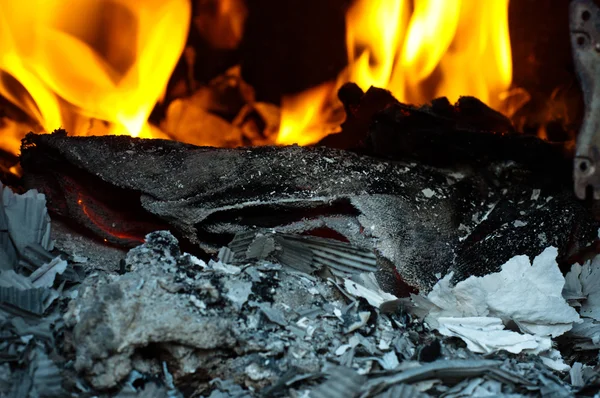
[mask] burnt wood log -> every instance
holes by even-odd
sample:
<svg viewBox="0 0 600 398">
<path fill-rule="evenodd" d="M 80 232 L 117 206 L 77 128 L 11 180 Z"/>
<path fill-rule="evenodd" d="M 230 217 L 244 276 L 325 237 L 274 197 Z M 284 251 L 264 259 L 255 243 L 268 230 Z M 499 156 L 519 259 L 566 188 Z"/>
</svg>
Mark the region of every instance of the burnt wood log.
<svg viewBox="0 0 600 398">
<path fill-rule="evenodd" d="M 324 147 L 269 147 L 222 149 L 193 146 L 171 141 L 137 139 L 129 137 L 69 137 L 64 131 L 49 135 L 28 135 L 23 143 L 21 159 L 26 187 L 39 189 L 47 195 L 49 210 L 75 221 L 112 242 L 131 246 L 147 231 L 167 226 L 179 237 L 211 254 L 227 243 L 235 233 L 260 229 L 284 233 L 328 235 L 375 251 L 382 267 L 392 264 L 395 275 L 418 289 L 428 290 L 440 276 L 454 270 L 458 278 L 494 271 L 507 260 L 517 254 L 537 255 L 547 246 L 558 246 L 562 261 L 597 236 L 598 224 L 583 205 L 574 198 L 569 186 L 549 179 L 539 179 L 536 174 L 513 162 L 494 162 L 481 169 L 470 168 L 440 169 L 420 164 L 386 160 Z"/>
</svg>

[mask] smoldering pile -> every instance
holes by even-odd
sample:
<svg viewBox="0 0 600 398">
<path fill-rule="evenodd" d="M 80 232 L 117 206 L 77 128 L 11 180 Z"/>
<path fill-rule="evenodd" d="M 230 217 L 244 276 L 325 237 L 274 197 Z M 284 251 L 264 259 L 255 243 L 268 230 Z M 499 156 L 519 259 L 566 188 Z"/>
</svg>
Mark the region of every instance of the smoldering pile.
<svg viewBox="0 0 600 398">
<path fill-rule="evenodd" d="M 341 397 L 512 394 L 519 396 L 557 394 L 563 397 L 590 390 L 599 376 L 595 368 L 576 361 L 587 356 L 567 354 L 566 364 L 548 342 L 556 335 L 584 350 L 597 350 L 600 332 L 595 306 L 596 276 L 600 271 L 600 259 L 575 268 L 567 275 L 564 299 L 560 293 L 565 280 L 559 271 L 551 248 L 531 264 L 524 258 L 512 259 L 542 288 L 523 291 L 509 280 L 504 285 L 504 313 L 486 287 L 485 278 L 492 278 L 494 287 L 511 271 L 510 261 L 500 272 L 451 285 L 449 277 L 440 280 L 429 295 L 413 295 L 411 299 L 399 299 L 381 289 L 375 276 L 375 255 L 361 248 L 327 239 L 261 232 L 239 234 L 208 263 L 181 251 L 175 238 L 164 230 L 147 235 L 146 242 L 125 254 L 118 273 L 107 271 L 115 265 L 106 264 L 104 269 L 89 269 L 85 280 L 75 278 L 84 258 L 62 252 L 60 259 L 51 259 L 71 238 L 54 234 L 60 244 L 52 248 L 43 197 L 33 192 L 18 197 L 4 187 L 4 207 L 8 222 L 3 230 L 15 237 L 17 225 L 44 233 L 41 241 L 50 261 L 32 273 L 13 262 L 13 268 L 0 273 L 3 328 L 1 393 L 5 396 L 90 396 L 100 394 L 114 396 L 199 396 L 222 397 L 283 396 Z M 23 218 L 33 198 L 36 202 L 35 223 L 11 223 L 17 213 Z M 463 305 L 469 301 L 466 290 L 482 303 L 478 309 Z M 502 334 L 503 345 L 490 343 L 488 336 Z M 32 258 L 17 251 L 16 259 Z M 518 325 L 516 330 L 503 330 L 505 326 Z M 468 283 L 473 288 L 465 290 L 461 283 Z M 522 278 L 530 288 L 532 279 Z M 521 305 L 526 297 L 531 307 Z"/>
<path fill-rule="evenodd" d="M 331 147 L 205 148 L 170 141 L 112 137 L 68 137 L 63 130 L 51 135 L 30 135 L 24 140 L 21 159 L 25 186 L 41 190 L 20 196 L 4 189 L 1 246 L 8 260 L 0 275 L 4 371 L 0 393 L 15 396 L 195 396 L 226 397 L 267 396 L 365 397 L 369 396 L 568 395 L 595 392 L 600 329 L 596 295 L 600 262 L 592 250 L 585 250 L 598 235 L 598 224 L 590 208 L 573 197 L 561 146 L 517 134 L 506 119 L 471 97 L 452 105 L 442 99 L 420 109 L 399 103 L 385 90 L 371 89 L 348 102 L 342 147 L 330 136 Z M 59 216 L 122 248 L 111 248 L 58 221 Z M 56 216 L 51 233 L 44 200 Z M 579 261 L 565 277 L 559 271 Z"/>
</svg>

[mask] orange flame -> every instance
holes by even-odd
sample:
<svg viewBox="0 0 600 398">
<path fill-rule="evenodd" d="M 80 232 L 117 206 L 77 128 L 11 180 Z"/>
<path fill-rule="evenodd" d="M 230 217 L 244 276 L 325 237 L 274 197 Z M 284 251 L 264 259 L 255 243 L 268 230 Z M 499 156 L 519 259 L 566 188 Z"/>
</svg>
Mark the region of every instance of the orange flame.
<svg viewBox="0 0 600 398">
<path fill-rule="evenodd" d="M 190 0 L 94 0 L 62 1 L 36 0 L 26 1 L 0 0 L 0 94 L 19 107 L 48 132 L 62 126 L 75 135 L 86 135 L 94 118 L 109 123 L 104 132 L 112 134 L 129 134 L 135 136 L 155 136 L 160 133 L 149 126 L 147 120 L 154 106 L 162 95 L 185 44 L 191 16 Z M 4 139 L 15 135 L 4 131 L 0 140 L 0 147 L 16 152 L 15 139 Z"/>
<path fill-rule="evenodd" d="M 337 87 L 333 82 L 327 82 L 319 86 L 312 88 L 292 97 L 283 97 L 282 102 L 280 129 L 276 141 L 280 145 L 290 144 L 309 145 L 319 140 L 320 138 L 336 131 L 344 117 L 344 113 L 340 108 L 335 106 Z M 311 124 L 314 120 L 319 120 L 319 124 Z M 299 135 L 299 126 L 304 126 Z"/>
<path fill-rule="evenodd" d="M 357 0 L 346 14 L 347 30 L 347 48 L 349 64 L 336 83 L 327 83 L 293 98 L 285 98 L 282 104 L 282 118 L 278 144 L 300 143 L 307 144 L 316 142 L 332 131 L 318 128 L 338 121 L 326 104 L 331 102 L 335 92 L 340 85 L 348 81 L 355 81 L 364 91 L 371 86 L 388 88 L 399 101 L 411 103 L 424 103 L 436 97 L 445 96 L 455 102 L 460 95 L 474 95 L 495 109 L 502 106 L 502 95 L 509 89 L 512 79 L 512 63 L 508 23 L 508 0 L 413 0 Z M 296 116 L 286 118 L 286 114 Z"/>
<path fill-rule="evenodd" d="M 0 0 L 0 95 L 18 106 L 43 131 L 49 132 L 61 126 L 74 135 L 125 134 L 142 137 L 169 138 L 166 134 L 146 122 L 153 108 L 162 97 L 167 83 L 184 48 L 191 19 L 191 0 L 34 0 L 28 1 Z M 353 81 L 365 90 L 372 86 L 388 88 L 402 102 L 423 103 L 439 96 L 448 96 L 452 102 L 462 95 L 474 95 L 498 109 L 512 80 L 512 65 L 508 27 L 508 0 L 356 0 L 346 14 L 348 67 L 333 82 L 325 82 L 298 95 L 283 97 L 278 144 L 311 144 L 338 130 L 345 116 L 336 92 L 343 83 Z M 200 13 L 193 20 L 194 26 L 205 39 L 217 48 L 228 49 L 236 47 L 242 38 L 247 11 L 244 0 L 199 0 Z M 30 130 L 31 123 L 0 119 L 0 148 L 17 153 L 21 136 Z"/>
</svg>

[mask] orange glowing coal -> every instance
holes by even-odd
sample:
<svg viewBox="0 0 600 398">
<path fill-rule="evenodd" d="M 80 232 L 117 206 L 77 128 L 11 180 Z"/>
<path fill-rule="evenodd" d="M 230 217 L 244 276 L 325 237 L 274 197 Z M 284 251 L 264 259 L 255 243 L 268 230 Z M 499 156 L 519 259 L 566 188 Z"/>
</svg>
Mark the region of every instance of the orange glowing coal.
<svg viewBox="0 0 600 398">
<path fill-rule="evenodd" d="M 0 0 L 0 95 L 17 106 L 45 132 L 62 127 L 74 135 L 127 134 L 134 136 L 169 138 L 166 134 L 147 122 L 152 109 L 163 96 L 170 77 L 183 52 L 191 22 L 215 48 L 235 48 L 241 40 L 247 9 L 243 0 L 200 0 L 201 16 L 192 18 L 190 0 L 28 0 Z M 508 25 L 508 0 L 355 0 L 346 15 L 348 65 L 336 80 L 282 99 L 278 144 L 310 144 L 337 130 L 345 115 L 336 96 L 337 90 L 344 82 L 353 81 L 365 90 L 372 86 L 388 88 L 400 101 L 419 104 L 440 96 L 448 96 L 452 102 L 462 95 L 474 95 L 498 110 L 501 96 L 511 85 L 512 69 Z M 31 129 L 31 124 L 0 119 L 0 148 L 16 153 L 22 136 Z"/>
<path fill-rule="evenodd" d="M 346 15 L 348 66 L 340 75 L 337 82 L 329 82 L 293 97 L 285 98 L 282 104 L 281 130 L 277 142 L 281 144 L 312 144 L 331 132 L 330 126 L 339 124 L 344 118 L 330 108 L 337 105 L 335 95 L 340 85 L 349 81 L 356 82 L 364 91 L 371 86 L 388 88 L 399 101 L 416 104 L 425 103 L 436 97 L 446 96 L 452 101 L 456 101 L 460 95 L 474 95 L 495 109 L 500 109 L 503 95 L 510 88 L 512 77 L 512 62 L 508 23 L 508 0 L 413 0 L 356 0 Z"/>
</svg>

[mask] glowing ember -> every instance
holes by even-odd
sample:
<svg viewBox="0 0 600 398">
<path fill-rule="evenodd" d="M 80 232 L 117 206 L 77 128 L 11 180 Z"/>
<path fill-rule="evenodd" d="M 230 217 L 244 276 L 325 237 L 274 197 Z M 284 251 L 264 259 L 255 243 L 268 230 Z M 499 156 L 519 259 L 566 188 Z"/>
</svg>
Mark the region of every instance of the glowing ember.
<svg viewBox="0 0 600 398">
<path fill-rule="evenodd" d="M 502 104 L 502 97 L 509 88 L 512 80 L 512 64 L 508 23 L 508 0 L 457 0 L 453 1 L 435 0 L 357 0 L 347 13 L 347 46 L 349 65 L 331 91 L 348 81 L 355 81 L 364 91 L 371 86 L 388 88 L 399 101 L 411 103 L 424 103 L 436 97 L 446 96 L 454 103 L 462 94 L 475 96 L 498 110 Z M 287 144 L 294 143 L 310 144 L 316 142 L 331 131 L 319 127 L 338 122 L 324 103 L 332 99 L 324 94 L 322 89 L 301 93 L 299 99 L 289 98 L 283 102 L 282 114 L 298 115 L 293 118 L 283 118 L 278 142 Z M 411 13 L 411 2 L 415 5 Z"/>
<path fill-rule="evenodd" d="M 93 211 L 92 207 L 88 206 L 84 200 L 82 195 L 80 194 L 77 200 L 77 204 L 80 206 L 81 210 L 94 226 L 104 233 L 122 241 L 130 241 L 143 243 L 144 241 L 143 235 L 139 236 L 132 234 L 120 231 L 117 229 L 115 223 L 109 224 L 103 220 L 107 217 Z M 107 238 L 103 240 L 107 243 Z M 87 200 L 93 201 L 91 198 Z"/>
<path fill-rule="evenodd" d="M 86 135 L 90 129 L 90 119 L 96 119 L 110 123 L 100 131 L 95 125 L 93 133 L 128 134 L 135 136 L 155 136 L 160 133 L 147 125 L 148 116 L 163 93 L 185 44 L 191 16 L 191 8 L 188 0 L 111 0 L 99 1 L 89 0 L 74 2 L 39 0 L 26 1 L 0 0 L 0 70 L 3 76 L 11 75 L 11 79 L 0 79 L 0 94 L 21 108 L 47 132 L 62 126 L 74 135 Z M 18 148 L 16 140 L 5 140 L 5 136 L 16 135 L 4 131 L 0 147 L 16 152 Z"/>
</svg>

